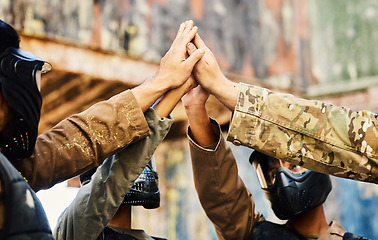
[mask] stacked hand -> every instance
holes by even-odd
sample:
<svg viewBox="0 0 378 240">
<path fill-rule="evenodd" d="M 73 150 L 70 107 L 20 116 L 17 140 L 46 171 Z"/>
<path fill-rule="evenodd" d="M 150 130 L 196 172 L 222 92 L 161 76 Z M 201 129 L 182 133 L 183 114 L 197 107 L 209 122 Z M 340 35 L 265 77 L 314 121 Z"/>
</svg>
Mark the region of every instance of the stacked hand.
<svg viewBox="0 0 378 240">
<path fill-rule="evenodd" d="M 197 62 L 204 54 L 204 48 L 195 49 L 189 57 L 187 57 L 186 47 L 189 42 L 193 39 L 197 32 L 198 28 L 193 26 L 193 21 L 187 21 L 181 24 L 176 37 L 166 55 L 162 58 L 158 72 L 155 74 L 155 78 L 160 79 L 167 81 L 170 89 L 176 88 L 182 85 L 188 79 L 191 74 L 192 70 L 194 66 Z"/>
<path fill-rule="evenodd" d="M 158 70 L 154 76 L 148 79 L 143 84 L 131 90 L 137 101 L 143 111 L 147 110 L 153 103 L 168 91 L 173 90 L 177 94 L 169 94 L 172 96 L 181 98 L 183 94 L 190 90 L 193 84 L 185 84 L 190 77 L 194 77 L 197 83 L 201 85 L 208 93 L 212 94 L 229 109 L 233 110 L 237 101 L 238 89 L 237 84 L 228 80 L 222 73 L 214 55 L 197 33 L 198 28 L 193 25 L 193 21 L 186 21 L 180 25 L 178 32 L 169 50 L 162 59 Z M 195 96 L 202 93 L 202 91 L 197 90 L 190 94 Z M 163 112 L 170 112 L 171 105 L 167 107 L 168 111 Z"/>
<path fill-rule="evenodd" d="M 196 63 L 204 54 L 204 49 L 197 49 L 188 57 L 186 46 L 193 39 L 197 32 L 197 27 L 193 27 L 193 21 L 187 21 L 181 24 L 175 39 L 168 51 L 162 59 L 158 70 L 156 74 L 137 87 L 132 89 L 132 91 L 139 105 L 143 111 L 145 111 L 164 94 L 169 90 L 178 88 L 184 84 L 191 75 L 193 68 Z M 180 99 L 182 95 L 178 97 Z"/>
<path fill-rule="evenodd" d="M 187 49 L 189 56 L 193 56 L 199 49 L 204 49 L 205 52 L 203 56 L 195 65 L 193 69 L 193 75 L 198 83 L 208 92 L 212 94 L 222 103 L 231 110 L 233 110 L 235 106 L 237 101 L 238 91 L 238 84 L 230 81 L 224 76 L 218 64 L 214 55 L 211 51 L 205 44 L 198 34 L 196 34 L 192 42 L 187 43 Z"/>
</svg>

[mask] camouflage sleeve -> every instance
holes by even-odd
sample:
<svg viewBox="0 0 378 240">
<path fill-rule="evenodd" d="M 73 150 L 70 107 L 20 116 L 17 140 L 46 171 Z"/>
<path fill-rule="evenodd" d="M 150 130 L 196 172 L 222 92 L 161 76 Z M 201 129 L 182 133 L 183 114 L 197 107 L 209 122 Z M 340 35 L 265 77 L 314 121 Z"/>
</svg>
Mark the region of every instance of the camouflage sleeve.
<svg viewBox="0 0 378 240">
<path fill-rule="evenodd" d="M 303 166 L 309 169 L 341 177 L 368 182 L 378 183 L 378 128 L 377 123 L 378 115 L 367 111 L 353 111 L 344 107 L 338 107 L 314 100 L 307 100 L 295 97 L 289 94 L 276 93 L 263 88 L 244 84 L 240 84 L 239 98 L 232 120 L 229 131 L 228 140 L 237 145 L 243 145 L 262 152 L 268 155 Z"/>
</svg>

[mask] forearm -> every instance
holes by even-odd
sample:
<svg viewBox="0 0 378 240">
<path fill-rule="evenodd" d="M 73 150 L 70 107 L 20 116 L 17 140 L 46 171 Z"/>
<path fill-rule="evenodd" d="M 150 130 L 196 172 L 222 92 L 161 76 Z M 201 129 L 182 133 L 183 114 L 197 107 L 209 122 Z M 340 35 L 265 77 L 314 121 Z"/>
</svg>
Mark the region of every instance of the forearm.
<svg viewBox="0 0 378 240">
<path fill-rule="evenodd" d="M 34 153 L 30 158 L 15 162 L 16 167 L 28 181 L 31 186 L 35 191 L 52 186 L 56 183 L 67 179 L 77 175 L 93 167 L 100 165 L 104 159 L 118 152 L 131 143 L 141 139 L 149 135 L 149 129 L 146 120 L 133 95 L 130 91 L 126 91 L 113 97 L 107 101 L 100 102 L 80 114 L 76 114 L 64 120 L 48 131 L 40 135 L 37 140 Z"/>
<path fill-rule="evenodd" d="M 167 92 L 165 94 L 162 98 L 157 104 L 154 108 L 157 113 L 162 117 L 168 117 L 182 97 L 183 95 L 195 87 L 197 84 L 194 79 L 191 76 L 183 85 L 175 89 L 170 90 Z"/>
<path fill-rule="evenodd" d="M 82 187 L 74 200 L 61 216 L 54 232 L 56 239 L 67 239 L 61 236 L 76 236 L 72 239 L 95 239 L 102 231 L 107 224 L 117 211 L 123 200 L 124 196 L 129 190 L 135 180 L 143 170 L 155 151 L 157 147 L 165 137 L 173 123 L 173 119 L 161 118 L 151 109 L 146 112 L 146 118 L 152 135 L 130 145 L 119 153 L 105 160 L 103 164 L 97 169 L 90 182 Z"/>
<path fill-rule="evenodd" d="M 209 218 L 215 226 L 219 235 L 226 239 L 246 239 L 250 232 L 254 221 L 254 205 L 253 200 L 241 179 L 238 175 L 238 171 L 236 163 L 230 148 L 229 148 L 221 135 L 219 125 L 215 124 L 213 126 L 216 131 L 218 143 L 214 150 L 202 148 L 191 138 L 192 134 L 189 130 L 188 135 L 189 139 L 195 187 L 199 197 L 202 206 Z"/>
<path fill-rule="evenodd" d="M 211 125 L 210 119 L 204 104 L 185 106 L 185 110 L 188 120 L 190 126 L 190 130 L 195 142 L 199 144 L 202 148 L 203 147 L 209 146 L 217 142 L 218 138 L 215 133 Z"/>
<path fill-rule="evenodd" d="M 375 118 L 378 115 L 365 111 L 356 112 L 343 107 L 337 107 L 317 101 L 301 99 L 288 94 L 275 93 L 265 89 L 243 84 L 239 96 L 239 102 L 233 116 L 229 133 L 228 140 L 257 150 L 271 156 L 302 165 L 309 169 L 341 177 L 350 178 L 357 180 L 378 183 L 378 156 L 375 151 L 378 147 L 378 129 Z"/>
<path fill-rule="evenodd" d="M 155 78 L 155 76 L 146 80 L 140 85 L 132 89 L 131 90 L 138 104 L 144 113 L 149 107 L 150 107 L 165 93 L 170 89 L 162 82 Z"/>
<path fill-rule="evenodd" d="M 222 80 L 217 81 L 215 86 L 210 86 L 210 87 L 206 89 L 213 95 L 225 106 L 232 111 L 234 110 L 238 100 L 239 92 L 239 84 L 231 81 L 222 75 Z"/>
</svg>

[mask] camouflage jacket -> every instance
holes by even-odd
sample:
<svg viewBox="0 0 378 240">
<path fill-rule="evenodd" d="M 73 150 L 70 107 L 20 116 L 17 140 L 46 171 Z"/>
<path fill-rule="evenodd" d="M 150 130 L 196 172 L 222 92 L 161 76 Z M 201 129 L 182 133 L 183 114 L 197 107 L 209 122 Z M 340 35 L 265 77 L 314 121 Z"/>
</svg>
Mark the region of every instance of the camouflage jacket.
<svg viewBox="0 0 378 240">
<path fill-rule="evenodd" d="M 289 94 L 276 93 L 264 88 L 244 84 L 240 84 L 238 102 L 233 115 L 227 139 L 237 145 L 243 145 L 262 152 L 268 155 L 303 166 L 309 169 L 341 177 L 368 182 L 378 183 L 378 128 L 377 123 L 378 115 L 368 111 L 355 111 L 342 107 L 338 107 L 315 100 L 307 100 L 295 97 Z"/>
</svg>

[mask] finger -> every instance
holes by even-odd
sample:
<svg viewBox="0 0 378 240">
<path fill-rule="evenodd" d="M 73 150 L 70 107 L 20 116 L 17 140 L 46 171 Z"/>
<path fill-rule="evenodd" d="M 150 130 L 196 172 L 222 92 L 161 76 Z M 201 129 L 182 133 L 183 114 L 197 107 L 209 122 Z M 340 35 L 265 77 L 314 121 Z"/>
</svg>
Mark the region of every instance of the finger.
<svg viewBox="0 0 378 240">
<path fill-rule="evenodd" d="M 186 35 L 185 34 L 186 39 L 188 42 L 193 40 L 198 31 L 198 27 L 196 26 L 194 26 L 190 32 Z"/>
<path fill-rule="evenodd" d="M 197 48 L 205 48 L 207 47 L 203 40 L 202 39 L 199 35 L 198 32 L 195 36 L 193 41 Z"/>
<path fill-rule="evenodd" d="M 193 68 L 196 63 L 201 59 L 205 52 L 203 48 L 200 48 L 195 51 L 185 60 L 184 64 L 186 64 L 191 68 Z"/>
<path fill-rule="evenodd" d="M 178 40 L 180 38 L 181 38 L 182 35 L 186 26 L 187 22 L 188 21 L 181 23 L 178 31 L 174 40 L 172 44 Z"/>
<path fill-rule="evenodd" d="M 182 22 L 184 23 L 181 23 L 177 34 L 181 34 L 184 30 L 186 26 L 186 22 Z"/>
<path fill-rule="evenodd" d="M 197 49 L 197 47 L 191 42 L 190 41 L 187 45 L 187 51 L 190 57 L 190 54 L 191 56 L 193 52 L 194 53 Z"/>
<path fill-rule="evenodd" d="M 185 48 L 187 43 L 188 44 L 191 40 L 192 41 L 198 30 L 198 27 L 194 26 L 196 27 L 193 27 L 191 31 L 187 33 L 183 33 L 182 42 L 183 43 L 185 44 L 184 46 Z"/>
<path fill-rule="evenodd" d="M 184 31 L 182 32 L 187 33 L 191 31 L 193 27 L 193 23 L 194 24 L 192 20 L 188 20 L 190 21 L 186 21 L 186 25 Z"/>
</svg>

